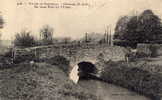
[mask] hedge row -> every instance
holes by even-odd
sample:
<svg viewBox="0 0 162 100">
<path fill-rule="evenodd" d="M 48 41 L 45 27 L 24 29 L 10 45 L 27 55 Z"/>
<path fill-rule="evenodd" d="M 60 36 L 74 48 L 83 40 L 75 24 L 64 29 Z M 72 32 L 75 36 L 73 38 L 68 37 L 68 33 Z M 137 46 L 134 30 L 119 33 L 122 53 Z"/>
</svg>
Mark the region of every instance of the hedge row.
<svg viewBox="0 0 162 100">
<path fill-rule="evenodd" d="M 155 100 L 155 98 L 159 98 L 162 93 L 162 76 L 158 74 L 152 73 L 148 71 L 143 70 L 137 67 L 129 67 L 129 65 L 128 64 L 124 64 L 120 62 L 114 62 L 110 61 L 112 62 L 106 62 L 104 68 L 103 72 L 101 74 L 101 78 L 105 81 L 124 87 L 133 91 L 135 91 L 139 93 L 149 97 L 154 98 L 153 100 Z M 160 99 L 156 99 L 158 100 Z"/>
</svg>

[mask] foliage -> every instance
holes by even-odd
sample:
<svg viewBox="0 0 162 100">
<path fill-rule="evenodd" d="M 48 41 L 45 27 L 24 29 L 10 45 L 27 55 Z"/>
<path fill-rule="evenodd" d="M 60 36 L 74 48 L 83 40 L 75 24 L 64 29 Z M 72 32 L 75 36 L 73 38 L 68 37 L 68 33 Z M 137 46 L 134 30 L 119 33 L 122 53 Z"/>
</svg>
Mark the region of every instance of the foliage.
<svg viewBox="0 0 162 100">
<path fill-rule="evenodd" d="M 60 55 L 56 56 L 45 60 L 47 61 L 44 61 L 52 65 L 56 65 L 59 66 L 60 70 L 61 69 L 66 73 L 68 73 L 69 69 L 69 61 L 65 58 L 62 56 L 58 56 Z"/>
<path fill-rule="evenodd" d="M 0 29 L 3 28 L 4 24 L 4 18 L 3 20 L 2 16 L 0 16 Z M 0 37 L 1 39 L 1 35 L 2 35 L 0 31 Z"/>
<path fill-rule="evenodd" d="M 44 25 L 40 31 L 40 36 L 42 40 L 43 44 L 47 45 L 48 44 L 52 44 L 53 42 L 53 30 L 54 32 L 53 28 L 48 25 L 45 25 L 45 27 Z"/>
<path fill-rule="evenodd" d="M 114 38 L 115 38 L 119 39 L 124 40 L 124 34 L 126 34 L 127 27 L 127 23 L 130 21 L 131 17 L 125 16 L 121 17 L 120 17 L 116 25 L 115 30 Z"/>
<path fill-rule="evenodd" d="M 31 32 L 27 31 L 21 31 L 21 32 L 16 34 L 15 36 L 14 45 L 20 47 L 31 47 L 36 45 L 36 41 L 34 37 L 34 36 L 31 35 Z"/>
<path fill-rule="evenodd" d="M 134 42 L 141 43 L 151 42 L 157 40 L 157 39 L 160 40 L 162 39 L 158 37 L 160 36 L 158 35 L 162 35 L 162 26 L 161 19 L 150 10 L 145 10 L 144 12 L 137 16 L 132 16 L 128 17 L 128 16 L 121 17 L 118 21 L 116 26 L 115 31 L 114 39 L 118 39 L 123 40 L 130 42 Z"/>
<path fill-rule="evenodd" d="M 34 54 L 32 53 L 33 54 L 23 55 L 15 57 L 15 60 L 14 58 L 13 63 L 18 64 L 24 62 L 36 61 L 35 60 L 36 58 Z"/>
<path fill-rule="evenodd" d="M 3 28 L 4 22 L 4 18 L 3 20 L 2 16 L 0 16 L 0 29 Z"/>
<path fill-rule="evenodd" d="M 4 78 L 0 78 L 1 85 L 0 91 L 4 91 L 0 93 L 0 98 L 2 98 L 5 100 L 99 100 L 96 96 L 91 93 L 87 91 L 83 88 L 69 80 L 67 76 L 58 68 L 56 66 L 44 63 L 35 63 L 31 65 L 32 64 L 26 63 L 20 63 L 22 64 L 13 65 L 12 68 L 8 69 L 0 70 L 0 76 Z"/>
<path fill-rule="evenodd" d="M 124 63 L 125 62 L 111 62 L 113 61 L 105 63 L 104 69 L 101 75 L 101 78 L 106 81 L 109 82 L 116 84 L 129 89 L 145 95 L 151 97 L 158 97 L 162 91 L 161 92 L 162 86 L 162 76 L 160 74 L 151 72 L 152 71 L 144 70 L 143 68 L 148 65 L 142 65 L 137 67 L 136 65 Z"/>
</svg>

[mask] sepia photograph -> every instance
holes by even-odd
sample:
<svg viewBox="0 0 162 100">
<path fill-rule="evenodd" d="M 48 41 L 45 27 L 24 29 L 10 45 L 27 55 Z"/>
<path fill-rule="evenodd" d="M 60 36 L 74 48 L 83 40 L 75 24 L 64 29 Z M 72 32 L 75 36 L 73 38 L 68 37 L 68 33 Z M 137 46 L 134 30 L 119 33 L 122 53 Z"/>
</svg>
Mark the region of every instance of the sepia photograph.
<svg viewBox="0 0 162 100">
<path fill-rule="evenodd" d="M 162 0 L 0 0 L 0 100 L 162 100 Z"/>
</svg>

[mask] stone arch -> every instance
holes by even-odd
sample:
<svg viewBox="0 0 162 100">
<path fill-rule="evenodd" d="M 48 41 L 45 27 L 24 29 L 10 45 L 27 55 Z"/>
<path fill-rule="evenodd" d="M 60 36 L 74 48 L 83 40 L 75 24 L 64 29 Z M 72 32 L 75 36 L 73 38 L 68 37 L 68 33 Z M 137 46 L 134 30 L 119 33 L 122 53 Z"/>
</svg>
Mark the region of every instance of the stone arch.
<svg viewBox="0 0 162 100">
<path fill-rule="evenodd" d="M 70 66 L 73 67 L 79 63 L 84 61 L 88 62 L 92 62 L 90 63 L 95 64 L 97 62 L 97 58 L 95 57 L 80 57 L 79 59 L 79 57 L 76 59 L 72 57 L 71 59 L 70 57 Z"/>
<path fill-rule="evenodd" d="M 95 65 L 96 64 L 91 63 L 93 62 L 86 61 L 82 61 L 77 64 L 78 65 L 79 77 L 83 78 L 87 78 L 92 77 L 93 74 L 97 73 L 97 69 Z"/>
<path fill-rule="evenodd" d="M 96 68 L 95 64 L 92 63 L 88 61 L 84 61 L 80 62 L 77 64 L 81 70 L 86 72 L 87 73 L 95 73 L 96 69 Z"/>
</svg>

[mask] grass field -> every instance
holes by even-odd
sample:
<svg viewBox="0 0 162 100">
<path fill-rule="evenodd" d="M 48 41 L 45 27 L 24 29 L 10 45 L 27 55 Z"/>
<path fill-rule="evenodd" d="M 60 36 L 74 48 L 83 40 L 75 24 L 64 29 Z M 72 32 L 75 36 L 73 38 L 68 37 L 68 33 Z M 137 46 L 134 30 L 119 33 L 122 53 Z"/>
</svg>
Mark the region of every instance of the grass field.
<svg viewBox="0 0 162 100">
<path fill-rule="evenodd" d="M 79 86 L 70 81 L 64 72 L 57 67 L 59 66 L 55 66 L 44 63 L 36 63 L 32 65 L 31 65 L 27 63 L 22 63 L 17 66 L 13 68 L 8 69 L 0 70 L 0 100 L 97 100 L 97 97 L 88 92 Z"/>
</svg>

